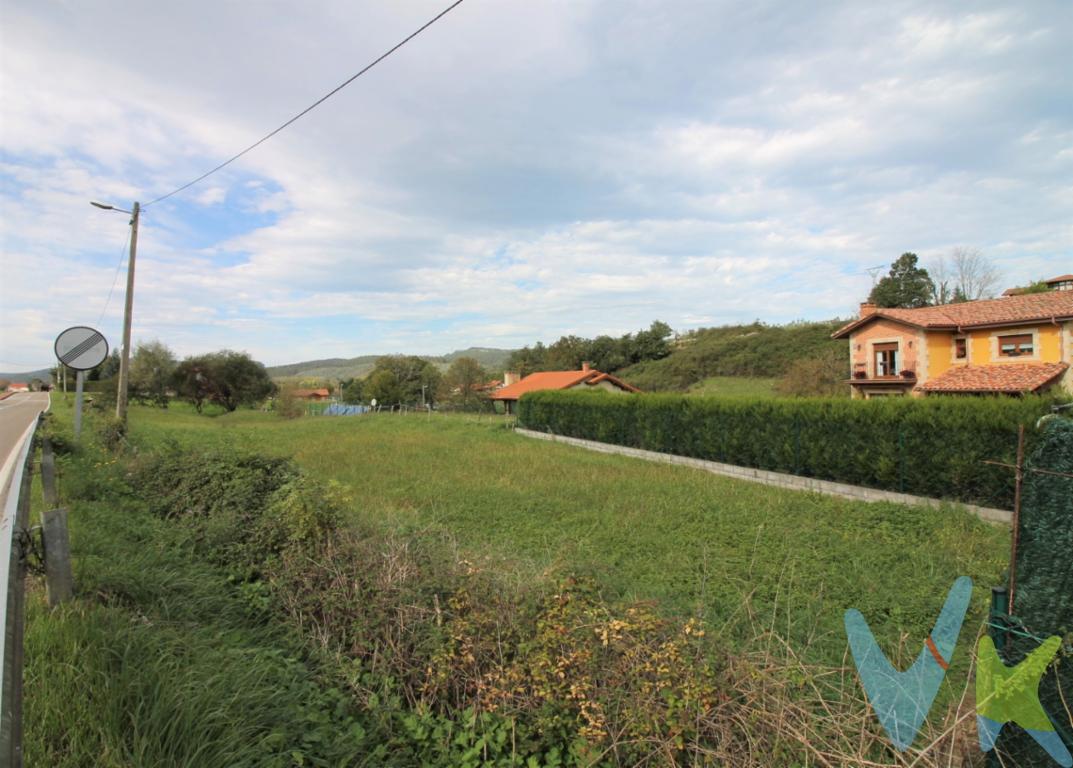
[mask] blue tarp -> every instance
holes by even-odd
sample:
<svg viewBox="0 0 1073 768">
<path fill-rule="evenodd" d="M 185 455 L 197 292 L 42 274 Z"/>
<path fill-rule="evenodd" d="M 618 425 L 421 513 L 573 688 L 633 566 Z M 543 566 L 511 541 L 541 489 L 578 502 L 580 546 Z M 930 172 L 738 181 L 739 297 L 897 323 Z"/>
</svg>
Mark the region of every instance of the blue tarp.
<svg viewBox="0 0 1073 768">
<path fill-rule="evenodd" d="M 368 406 L 358 405 L 330 404 L 323 410 L 322 415 L 331 416 L 345 416 L 360 415 L 368 412 L 371 410 Z"/>
</svg>

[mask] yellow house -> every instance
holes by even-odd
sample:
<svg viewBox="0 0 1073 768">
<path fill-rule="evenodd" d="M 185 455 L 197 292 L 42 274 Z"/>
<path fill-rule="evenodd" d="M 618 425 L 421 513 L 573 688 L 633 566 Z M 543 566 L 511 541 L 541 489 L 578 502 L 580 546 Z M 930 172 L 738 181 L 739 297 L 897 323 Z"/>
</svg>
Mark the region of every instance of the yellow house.
<svg viewBox="0 0 1073 768">
<path fill-rule="evenodd" d="M 890 309 L 862 303 L 860 317 L 838 330 L 832 337 L 848 339 L 852 369 L 849 382 L 854 397 L 940 393 L 1037 393 L 1057 386 L 1073 393 L 1073 290 L 1057 290 L 1045 293 L 1012 296 L 916 309 Z"/>
</svg>

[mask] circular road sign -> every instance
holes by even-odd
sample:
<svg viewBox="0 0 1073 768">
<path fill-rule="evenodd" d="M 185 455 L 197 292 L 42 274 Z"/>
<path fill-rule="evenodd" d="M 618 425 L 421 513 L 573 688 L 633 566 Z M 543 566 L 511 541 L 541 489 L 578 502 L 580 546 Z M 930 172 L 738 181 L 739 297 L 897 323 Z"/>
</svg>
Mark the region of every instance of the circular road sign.
<svg viewBox="0 0 1073 768">
<path fill-rule="evenodd" d="M 104 336 L 97 330 L 84 326 L 74 326 L 63 331 L 57 338 L 54 345 L 56 357 L 64 364 L 70 368 L 79 371 L 89 370 L 99 365 L 108 357 L 108 344 Z"/>
</svg>

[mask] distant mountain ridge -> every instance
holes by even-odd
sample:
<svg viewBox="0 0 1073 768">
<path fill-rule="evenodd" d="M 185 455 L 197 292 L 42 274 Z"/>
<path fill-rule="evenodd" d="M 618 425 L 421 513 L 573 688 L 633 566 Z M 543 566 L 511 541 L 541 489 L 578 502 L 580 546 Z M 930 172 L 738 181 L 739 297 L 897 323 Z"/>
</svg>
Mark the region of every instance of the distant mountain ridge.
<svg viewBox="0 0 1073 768">
<path fill-rule="evenodd" d="M 268 374 L 275 379 L 344 379 L 365 376 L 374 369 L 376 360 L 385 355 L 366 355 L 352 358 L 331 358 L 267 367 Z M 485 368 L 491 372 L 501 374 L 513 350 L 483 347 L 472 347 L 439 356 L 423 355 L 418 356 L 432 362 L 442 369 L 446 369 L 455 360 L 462 357 L 470 357 L 475 359 Z"/>
<path fill-rule="evenodd" d="M 47 368 L 33 371 L 16 373 L 0 373 L 0 379 L 6 379 L 10 381 L 17 382 L 27 383 L 35 377 L 47 382 L 51 381 L 51 370 Z"/>
</svg>

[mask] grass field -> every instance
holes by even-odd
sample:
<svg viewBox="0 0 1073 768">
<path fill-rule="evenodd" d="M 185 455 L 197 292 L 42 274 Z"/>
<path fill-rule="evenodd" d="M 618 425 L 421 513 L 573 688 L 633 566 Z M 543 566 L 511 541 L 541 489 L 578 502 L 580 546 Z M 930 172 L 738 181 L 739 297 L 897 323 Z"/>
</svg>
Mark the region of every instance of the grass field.
<svg viewBox="0 0 1073 768">
<path fill-rule="evenodd" d="M 148 447 L 174 441 L 188 445 L 220 445 L 295 457 L 309 472 L 347 484 L 354 499 L 352 514 L 357 521 L 399 531 L 430 531 L 450 535 L 468 557 L 487 557 L 522 581 L 566 571 L 594 575 L 612 600 L 657 600 L 662 610 L 679 615 L 698 615 L 725 629 L 729 643 L 742 631 L 743 600 L 763 623 L 776 620 L 784 633 L 824 661 L 840 660 L 845 649 L 840 616 L 849 607 L 861 608 L 880 636 L 894 642 L 905 633 L 915 646 L 928 630 L 955 576 L 969 575 L 977 585 L 974 615 L 982 618 L 989 586 L 999 581 L 1005 562 L 1008 531 L 985 524 L 955 506 L 937 510 L 880 503 L 870 504 L 761 486 L 699 472 L 530 440 L 514 434 L 501 419 L 439 415 L 316 417 L 288 421 L 250 410 L 206 418 L 181 405 L 167 410 L 132 408 L 132 440 Z"/>
<path fill-rule="evenodd" d="M 593 761 L 577 738 L 573 688 L 580 684 L 624 728 L 655 722 L 646 764 L 693 764 L 708 749 L 740 736 L 731 766 L 800 766 L 810 754 L 842 755 L 836 766 L 891 757 L 846 664 L 841 615 L 850 605 L 863 610 L 887 653 L 903 661 L 916 655 L 954 577 L 969 574 L 979 587 L 963 637 L 980 626 L 988 587 L 1000 577 L 1008 534 L 953 508 L 939 510 L 863 504 L 767 488 L 693 471 L 529 440 L 512 432 L 501 418 L 434 415 L 281 418 L 253 411 L 199 415 L 181 404 L 167 410 L 132 407 L 130 449 L 115 457 L 96 443 L 102 420 L 89 418 L 85 449 L 61 456 L 61 492 L 69 501 L 78 598 L 57 611 L 46 608 L 39 577 L 30 580 L 26 642 L 26 764 L 77 767 L 366 765 L 523 766 L 634 765 L 631 757 Z M 364 549 L 342 561 L 332 554 L 293 560 L 297 582 L 253 578 L 241 561 L 215 560 L 202 548 L 215 516 L 177 520 L 152 511 L 153 486 L 168 486 L 166 467 L 188 467 L 175 477 L 206 476 L 225 495 L 236 476 L 219 470 L 221 452 L 293 456 L 309 474 L 343 483 L 350 498 L 340 520 Z M 637 620 L 661 612 L 672 635 L 651 635 L 650 657 L 608 655 L 597 669 L 575 666 L 551 701 L 475 717 L 471 709 L 415 707 L 392 670 L 453 665 L 448 680 L 465 680 L 468 648 L 485 660 L 520 658 L 521 669 L 538 671 L 593 650 L 593 624 L 615 615 L 634 623 L 630 637 L 642 638 Z M 637 662 L 617 669 L 614 659 L 659 658 L 672 639 L 699 654 L 681 670 L 712 670 L 715 689 L 735 692 L 706 706 L 703 742 L 680 741 L 673 697 L 694 689 L 660 678 L 671 699 L 645 698 L 646 675 L 673 675 L 671 668 Z M 960 651 L 940 692 L 936 721 L 925 741 L 947 725 L 966 682 L 969 653 Z M 557 613 L 571 574 L 603 593 L 575 627 Z M 702 646 L 680 639 L 694 616 L 707 620 Z M 397 667 L 378 665 L 376 651 L 410 647 Z M 483 614 L 452 601 L 472 588 L 488 607 Z M 215 452 L 216 459 L 159 450 L 175 444 Z M 443 598 L 446 636 L 425 608 Z M 69 424 L 70 406 L 56 397 L 53 420 Z M 594 743 L 633 744 L 609 727 Z M 187 464 L 151 464 L 153 456 L 188 456 Z M 628 699 L 644 715 L 635 721 L 618 709 Z M 324 638 L 359 638 L 359 646 L 320 643 Z M 297 613 L 280 609 L 287 596 L 300 597 Z M 786 730 L 767 722 L 795 711 Z M 322 580 L 338 563 L 343 582 Z M 416 592 L 397 590 L 404 571 Z M 533 680 L 523 677 L 525 695 L 537 695 Z M 934 752 L 921 765 L 947 764 Z M 182 495 L 178 510 L 201 503 Z M 336 591 L 364 581 L 367 591 Z M 527 613 L 548 603 L 553 613 Z"/>
<path fill-rule="evenodd" d="M 694 395 L 729 397 L 773 397 L 777 396 L 775 389 L 778 378 L 741 377 L 733 376 L 713 376 L 705 379 L 693 385 L 687 390 L 687 394 Z"/>
</svg>

